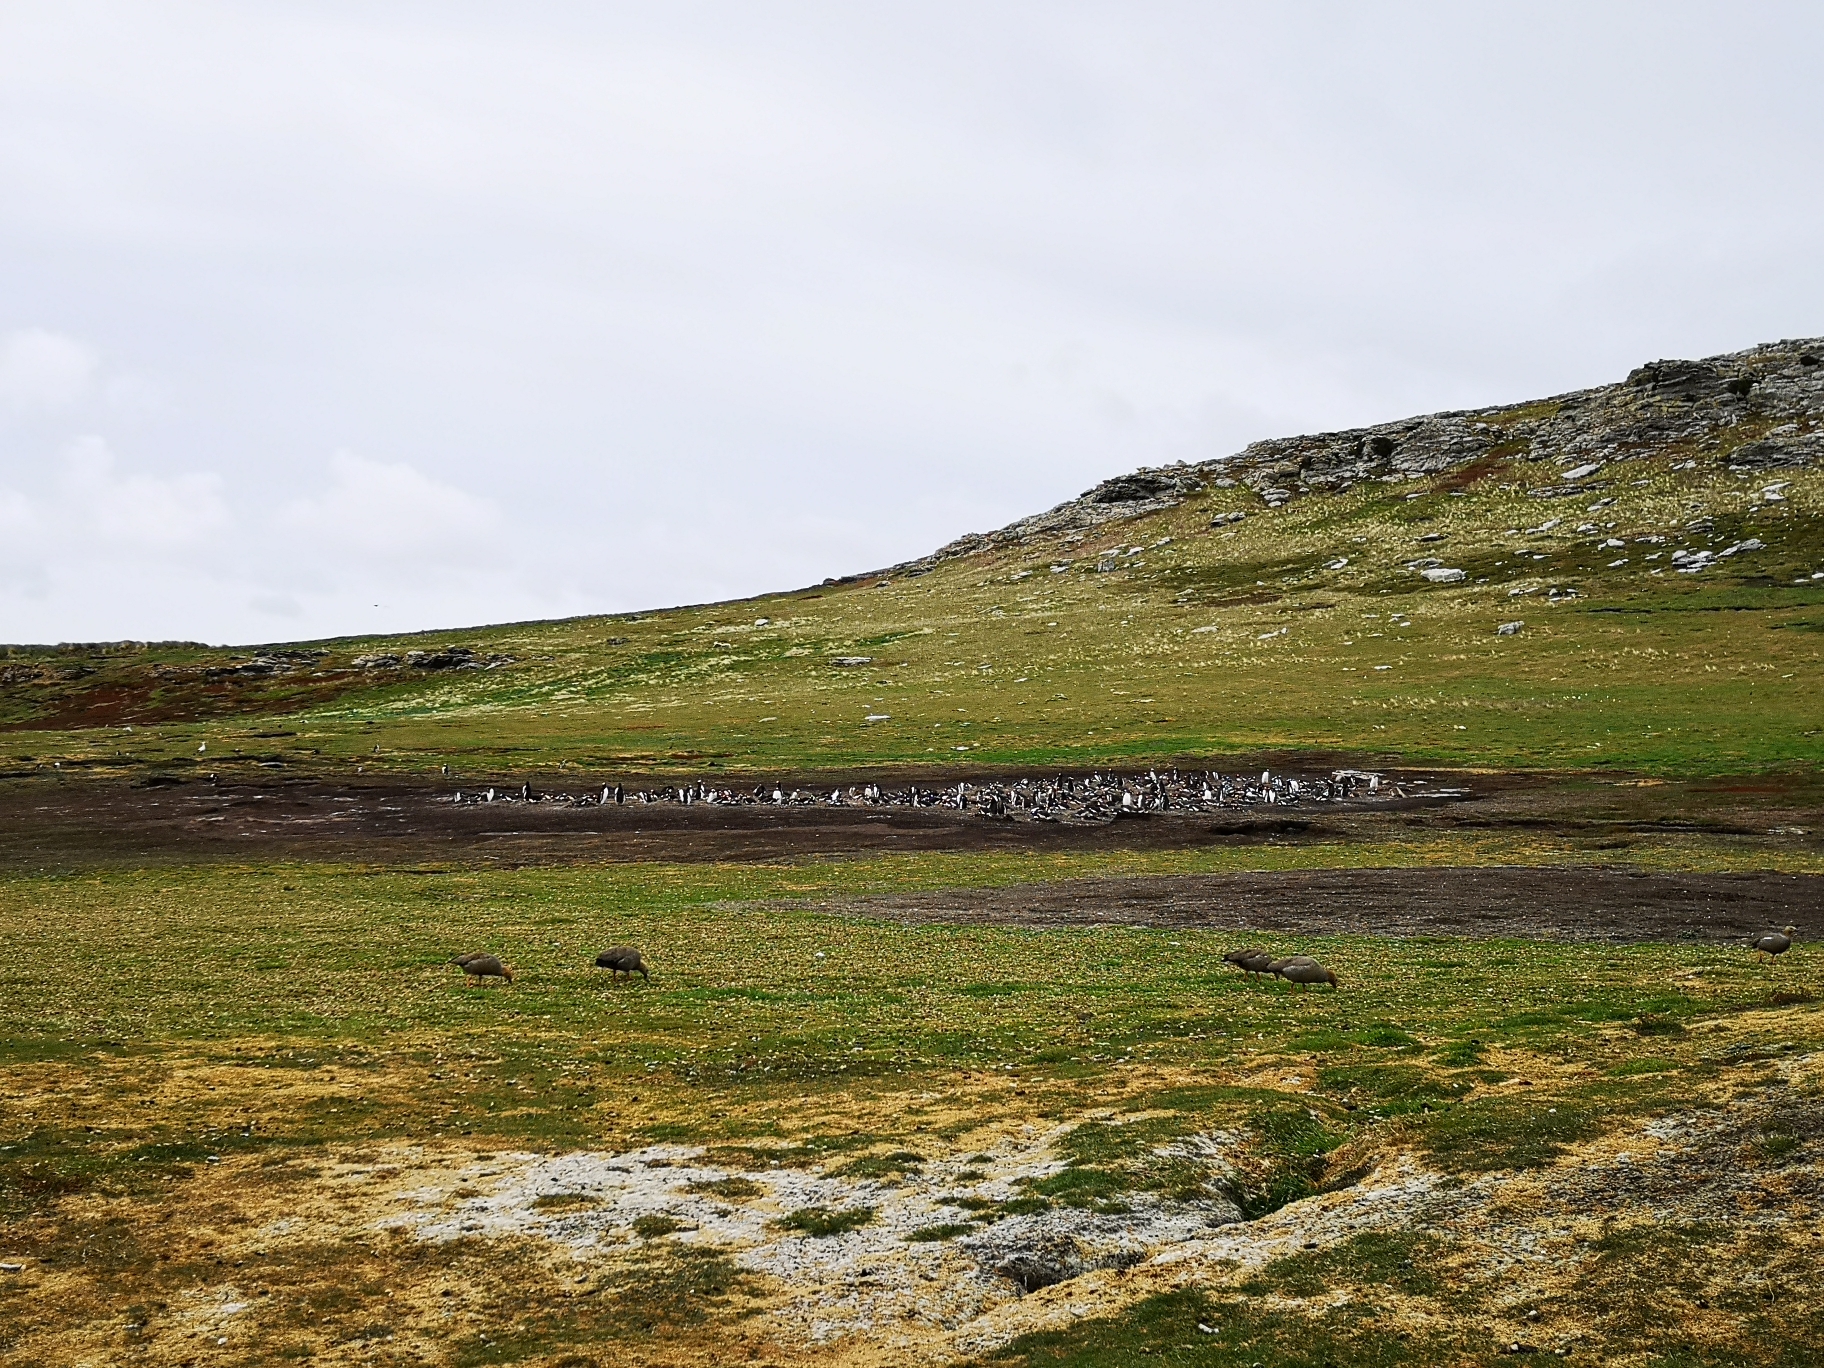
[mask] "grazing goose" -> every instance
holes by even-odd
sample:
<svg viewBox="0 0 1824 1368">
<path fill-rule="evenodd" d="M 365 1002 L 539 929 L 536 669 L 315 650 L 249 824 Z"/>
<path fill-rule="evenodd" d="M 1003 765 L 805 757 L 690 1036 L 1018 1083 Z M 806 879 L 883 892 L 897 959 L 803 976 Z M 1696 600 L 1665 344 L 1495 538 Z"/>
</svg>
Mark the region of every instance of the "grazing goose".
<svg viewBox="0 0 1824 1368">
<path fill-rule="evenodd" d="M 646 982 L 650 982 L 649 970 L 640 951 L 630 946 L 615 946 L 597 956 L 594 962 L 596 966 L 611 969 L 611 981 L 618 982 L 621 974 L 625 973 L 630 981 L 632 973 L 639 972 Z"/>
<path fill-rule="evenodd" d="M 1301 956 L 1282 965 L 1278 971 L 1287 980 L 1300 985 L 1301 990 L 1313 983 L 1326 982 L 1334 989 L 1340 985 L 1336 974 L 1308 957 Z"/>
<path fill-rule="evenodd" d="M 1765 932 L 1754 938 L 1749 945 L 1760 955 L 1766 955 L 1773 961 L 1777 961 L 1777 957 L 1790 949 L 1797 928 L 1789 925 L 1777 932 L 1771 931 Z"/>
<path fill-rule="evenodd" d="M 1249 948 L 1229 952 L 1224 955 L 1224 961 L 1235 966 L 1251 977 L 1266 973 L 1274 958 L 1267 952 L 1256 947 Z"/>
<path fill-rule="evenodd" d="M 487 978 L 496 977 L 510 983 L 514 980 L 514 972 L 511 966 L 505 965 L 496 955 L 485 953 L 472 953 L 452 960 L 463 968 L 466 976 L 465 986 L 476 986 L 484 984 Z"/>
</svg>

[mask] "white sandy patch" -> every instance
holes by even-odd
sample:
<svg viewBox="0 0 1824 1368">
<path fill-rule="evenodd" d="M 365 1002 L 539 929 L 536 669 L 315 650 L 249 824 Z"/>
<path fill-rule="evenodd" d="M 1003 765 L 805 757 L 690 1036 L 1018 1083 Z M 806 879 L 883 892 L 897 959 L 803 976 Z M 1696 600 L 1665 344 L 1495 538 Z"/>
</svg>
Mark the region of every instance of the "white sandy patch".
<svg viewBox="0 0 1824 1368">
<path fill-rule="evenodd" d="M 1006 1217 L 945 1240 L 913 1241 L 907 1237 L 930 1226 L 970 1224 L 978 1215 L 956 1199 L 1000 1202 L 1022 1195 L 1022 1180 L 1042 1179 L 1064 1169 L 1051 1146 L 1067 1126 L 1041 1132 L 1028 1128 L 992 1155 L 931 1161 L 899 1180 L 852 1178 L 793 1168 L 729 1168 L 709 1163 L 701 1147 L 660 1145 L 623 1153 L 499 1154 L 396 1192 L 397 1212 L 379 1223 L 430 1240 L 534 1236 L 567 1247 L 581 1260 L 627 1251 L 642 1243 L 634 1223 L 655 1216 L 676 1223 L 675 1240 L 726 1249 L 740 1266 L 779 1281 L 787 1295 L 769 1318 L 789 1338 L 817 1346 L 856 1336 L 923 1358 L 996 1308 L 1022 1299 L 1023 1283 L 1107 1267 L 1130 1267 L 1238 1219 L 1236 1208 L 1219 1198 L 1183 1203 L 1132 1193 L 1124 1213 L 1061 1209 Z M 780 1216 L 811 1206 L 833 1211 L 873 1208 L 869 1224 L 843 1234 L 816 1238 L 775 1228 Z M 689 1189 L 728 1179 L 743 1179 L 762 1190 L 758 1196 L 734 1200 Z M 1227 1147 L 1227 1137 L 1187 1137 L 1174 1150 L 1212 1156 Z M 577 1199 L 579 1205 L 539 1206 L 540 1199 Z"/>
</svg>

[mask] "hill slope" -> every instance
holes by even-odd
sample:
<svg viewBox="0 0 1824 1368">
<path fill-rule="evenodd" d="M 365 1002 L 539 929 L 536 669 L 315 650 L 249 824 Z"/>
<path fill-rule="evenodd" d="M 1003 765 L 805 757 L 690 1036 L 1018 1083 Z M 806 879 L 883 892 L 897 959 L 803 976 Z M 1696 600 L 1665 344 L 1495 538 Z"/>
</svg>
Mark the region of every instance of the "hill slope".
<svg viewBox="0 0 1824 1368">
<path fill-rule="evenodd" d="M 1258 443 L 1228 460 L 1135 472 L 1000 531 L 963 538 L 924 560 L 787 594 L 668 611 L 228 653 L 180 644 L 6 649 L 0 673 L 0 761 L 13 769 L 243 764 L 519 772 L 1047 765 L 1298 748 L 1486 765 L 1710 772 L 1816 764 L 1824 755 L 1824 708 L 1817 703 L 1824 611 L 1824 341 L 1807 339 L 1696 362 L 1656 361 L 1616 384 L 1538 402 Z"/>
</svg>

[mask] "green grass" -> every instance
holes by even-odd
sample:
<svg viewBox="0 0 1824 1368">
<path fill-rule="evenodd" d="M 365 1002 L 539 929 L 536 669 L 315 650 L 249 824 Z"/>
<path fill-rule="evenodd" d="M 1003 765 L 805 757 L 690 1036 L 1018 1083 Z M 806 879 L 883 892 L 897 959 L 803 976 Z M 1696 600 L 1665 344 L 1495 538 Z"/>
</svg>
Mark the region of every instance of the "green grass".
<svg viewBox="0 0 1824 1368">
<path fill-rule="evenodd" d="M 924 1161 L 917 1153 L 901 1150 L 886 1154 L 865 1156 L 842 1165 L 833 1170 L 838 1176 L 865 1178 L 887 1177 L 919 1172 Z"/>
<path fill-rule="evenodd" d="M 854 1231 L 872 1223 L 876 1211 L 870 1207 L 836 1209 L 814 1206 L 795 1210 L 772 1222 L 775 1228 L 817 1238 L 823 1238 Z"/>
<path fill-rule="evenodd" d="M 1605 1130 L 1697 1105 L 1706 1088 L 1753 1085 L 1770 1060 L 1824 1047 L 1815 947 L 1802 943 L 1773 971 L 1739 950 L 1694 944 L 1587 947 L 1516 941 L 1310 937 L 1302 943 L 1346 973 L 1344 992 L 1302 995 L 1225 971 L 1223 932 L 1114 926 L 1044 930 L 829 917 L 791 902 L 824 893 L 1003 884 L 1088 866 L 1067 859 L 949 854 L 789 866 L 628 866 L 431 872 L 331 866 L 117 870 L 0 883 L 0 927 L 9 947 L 0 1024 L 10 1103 L 0 1115 L 0 1213 L 33 1266 L 79 1266 L 144 1300 L 223 1275 L 209 1262 L 160 1264 L 158 1238 L 134 1212 L 186 1212 L 228 1166 L 255 1166 L 277 1189 L 326 1179 L 331 1159 L 388 1140 L 466 1150 L 624 1150 L 659 1141 L 704 1145 L 707 1162 L 752 1171 L 791 1167 L 884 1180 L 959 1158 L 983 1171 L 977 1124 L 1058 1126 L 1061 1168 L 1002 1203 L 967 1195 L 959 1204 L 981 1223 L 1055 1207 L 1117 1212 L 1143 1193 L 1190 1200 L 1228 1196 L 1251 1216 L 1360 1178 L 1364 1155 L 1399 1147 L 1450 1173 L 1538 1166 Z M 568 1353 L 614 1362 L 656 1335 L 723 1335 L 756 1284 L 661 1221 L 645 1225 L 599 1287 L 502 1310 L 499 1330 L 450 1340 L 453 1362 L 504 1363 Z M 1006 1362 L 1139 1362 L 1122 1343 L 1210 1363 L 1288 1362 L 1419 1362 L 1454 1351 L 1454 1336 L 1402 1338 L 1361 1306 L 1312 1313 L 1268 1298 L 1161 1301 L 1067 1339 L 1029 1338 L 999 1357 Z M 385 1294 L 399 1251 L 310 1247 L 261 1265 L 265 1280 L 339 1275 L 275 1330 L 268 1357 L 393 1323 Z M 664 975 L 651 991 L 612 992 L 590 968 L 602 940 L 639 943 Z M 512 988 L 465 990 L 447 950 L 474 942 L 497 947 L 524 970 Z M 785 1225 L 808 1239 L 859 1227 L 865 1207 L 790 1212 Z M 1283 1293 L 1342 1273 L 1316 1257 L 1262 1272 Z M 1771 1161 L 1804 1143 L 1797 1111 L 1753 1140 Z M 492 1289 L 498 1270 L 453 1247 L 434 1256 Z M 765 1194 L 764 1184 L 736 1176 L 697 1189 L 732 1202 Z M 1222 1334 L 1179 1340 L 1190 1314 L 1221 1316 Z M 1439 1296 L 1389 1273 L 1376 1296 Z M 1362 1244 L 1350 1268 L 1385 1271 L 1389 1251 Z M 958 1238 L 961 1220 L 914 1232 L 919 1242 Z M 1183 856 L 1153 853 L 1129 867 L 1164 868 Z M 1791 1003 L 1765 1022 L 1775 983 Z M 444 1277 L 427 1252 L 413 1277 Z"/>
<path fill-rule="evenodd" d="M 1275 1293 L 1296 1297 L 1317 1297 L 1336 1286 L 1386 1287 L 1406 1295 L 1439 1296 L 1444 1286 L 1436 1271 L 1441 1258 L 1447 1251 L 1443 1239 L 1420 1232 L 1365 1232 L 1326 1249 L 1301 1252 L 1275 1259 L 1242 1285 L 1240 1290 L 1255 1297 Z"/>
<path fill-rule="evenodd" d="M 901 926 L 728 898 L 796 897 L 822 889 L 908 888 L 1032 876 L 1022 861 L 946 855 L 800 867 L 630 866 L 425 874 L 314 866 L 281 871 L 159 870 L 9 881 L 0 887 L 0 920 L 11 951 L 0 1028 L 14 1078 L 69 1069 L 90 1080 L 105 1116 L 79 1120 L 44 1100 L 9 1112 L 0 1136 L 0 1198 L 19 1210 L 80 1192 L 139 1191 L 195 1173 L 211 1154 L 305 1155 L 330 1139 L 482 1135 L 531 1146 L 615 1146 L 657 1139 L 710 1143 L 714 1160 L 741 1167 L 826 1166 L 874 1177 L 915 1170 L 931 1152 L 904 1117 L 899 1130 L 731 1116 L 740 1100 L 851 1097 L 956 1078 L 1006 1078 L 1037 1089 L 1023 1105 L 1070 1116 L 1097 1079 L 1119 1081 L 1131 1067 L 1245 1071 L 1275 1056 L 1314 1064 L 1316 1093 L 1210 1086 L 1127 1098 L 1142 1120 L 1091 1120 L 1063 1141 L 1068 1169 L 1029 1188 L 1021 1203 L 1096 1205 L 1127 1191 L 1213 1192 L 1214 1172 L 1179 1142 L 1227 1126 L 1255 1135 L 1257 1165 L 1227 1190 L 1253 1212 L 1270 1209 L 1334 1181 L 1326 1157 L 1345 1139 L 1391 1122 L 1413 1127 L 1436 1164 L 1466 1169 L 1545 1162 L 1613 1117 L 1675 1101 L 1683 1080 L 1706 1077 L 1716 1049 L 1697 1028 L 1769 1002 L 1769 974 L 1742 953 L 1696 945 L 1577 947 L 1531 942 L 1309 938 L 1307 946 L 1347 971 L 1348 991 L 1299 995 L 1219 970 L 1227 935 L 1193 930 Z M 1492 1049 L 1579 1059 L 1612 1081 L 1598 1088 L 1512 1088 L 1477 1063 Z M 662 990 L 611 994 L 588 968 L 602 938 L 638 942 L 666 974 Z M 222 1107 L 138 1108 L 129 1100 L 200 1060 L 220 1072 Z M 469 990 L 445 960 L 449 946 L 486 941 L 523 968 L 512 988 Z M 304 1074 L 320 1091 L 250 1133 L 227 1100 Z M 1817 985 L 1803 944 L 1779 968 L 1781 990 L 1800 998 Z M 277 979 L 257 965 L 277 954 L 295 967 Z M 1679 1023 L 1683 1033 L 1637 1030 L 1642 1020 Z"/>
<path fill-rule="evenodd" d="M 978 1228 L 972 1221 L 961 1223 L 942 1223 L 916 1229 L 905 1237 L 908 1242 L 923 1243 L 946 1241 L 971 1232 Z"/>
<path fill-rule="evenodd" d="M 1593 1242 L 1577 1283 L 1546 1299 L 1542 1321 L 1513 1320 L 1520 1308 L 1502 1305 L 1506 1289 L 1495 1280 L 1446 1283 L 1439 1266 L 1454 1252 L 1447 1237 L 1424 1233 L 1364 1233 L 1333 1247 L 1276 1259 L 1228 1295 L 1194 1288 L 1146 1298 L 1120 1312 L 1021 1337 L 978 1363 L 1035 1368 L 1149 1368 L 1164 1363 L 1210 1368 L 1337 1368 L 1341 1365 L 1492 1365 L 1549 1356 L 1553 1342 L 1569 1347 L 1571 1359 L 1628 1355 L 1656 1367 L 1796 1368 L 1813 1361 L 1822 1318 L 1801 1277 L 1781 1264 L 1790 1251 L 1742 1249 L 1740 1233 L 1720 1226 L 1613 1225 Z M 1722 1326 L 1704 1311 L 1712 1306 L 1727 1316 Z"/>
<path fill-rule="evenodd" d="M 1146 1299 L 1121 1315 L 1079 1322 L 1068 1329 L 1028 1335 L 981 1361 L 987 1364 L 1028 1365 L 1068 1365 L 1072 1368 L 1138 1368 L 1142 1365 L 1196 1365 L 1203 1368 L 1322 1368 L 1326 1365 L 1377 1368 L 1483 1361 L 1464 1357 L 1465 1335 L 1435 1328 L 1418 1335 L 1403 1333 L 1392 1324 L 1377 1324 L 1372 1308 L 1347 1307 L 1311 1316 L 1292 1310 L 1269 1309 L 1191 1289 Z"/>
<path fill-rule="evenodd" d="M 19 772 L 159 769 L 174 775 L 268 764 L 335 773 L 452 768 L 454 779 L 528 771 L 582 783 L 605 772 L 822 770 L 943 764 L 1045 767 L 1314 748 L 1439 763 L 1700 774 L 1816 766 L 1824 750 L 1815 702 L 1824 596 L 1824 473 L 1794 471 L 1786 502 L 1750 509 L 1753 484 L 1706 467 L 1677 473 L 1673 451 L 1610 466 L 1612 506 L 1590 515 L 1575 501 L 1526 498 L 1553 468 L 1521 462 L 1452 498 L 1447 475 L 1424 493 L 1372 484 L 1267 510 L 1246 489 L 1212 490 L 1175 509 L 1114 525 L 1070 548 L 1047 540 L 980 553 L 886 585 L 871 579 L 703 608 L 324 643 L 324 657 L 294 675 L 207 681 L 201 673 L 232 658 L 203 648 L 84 648 L 8 655 L 0 700 L 0 764 Z M 348 667 L 359 654 L 457 644 L 515 658 L 494 671 L 373 673 Z M 1713 517 L 1716 545 L 1754 535 L 1768 546 L 1694 577 L 1662 572 L 1681 527 L 1700 510 Z M 1404 563 L 1433 552 L 1472 572 L 1463 585 L 1427 586 Z M 1099 574 L 1095 552 L 1116 544 L 1151 548 Z M 1611 570 L 1595 541 L 1625 539 L 1629 565 Z M 1212 530 L 1211 512 L 1249 507 L 1247 521 Z M 1549 588 L 1576 589 L 1577 598 L 1548 604 Z M 865 668 L 833 665 L 850 654 L 874 657 Z M 1517 636 L 1494 635 L 1510 619 L 1527 624 Z"/>
</svg>

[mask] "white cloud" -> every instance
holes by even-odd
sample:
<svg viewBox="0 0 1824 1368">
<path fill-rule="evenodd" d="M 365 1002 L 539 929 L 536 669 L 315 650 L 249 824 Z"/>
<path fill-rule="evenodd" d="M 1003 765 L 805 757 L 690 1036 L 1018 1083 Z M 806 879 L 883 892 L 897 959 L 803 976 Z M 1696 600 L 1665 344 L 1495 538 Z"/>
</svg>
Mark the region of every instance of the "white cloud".
<svg viewBox="0 0 1824 1368">
<path fill-rule="evenodd" d="M 11 331 L 0 343 L 0 399 L 15 410 L 66 408 L 86 395 L 93 386 L 100 359 L 94 350 L 75 338 L 38 328 Z"/>
<path fill-rule="evenodd" d="M 1041 508 L 1133 465 L 1223 455 L 1256 438 L 1539 395 L 1619 377 L 1641 361 L 1817 332 L 1824 313 L 1824 257 L 1813 251 L 1824 181 L 1795 175 L 1824 134 L 1816 77 L 1824 8 L 1775 5 L 1736 25 L 1694 4 L 1529 7 L 1114 4 L 659 6 L 250 6 L 207 0 L 160 8 L 69 0 L 0 7 L 0 298 L 9 301 L 0 372 L 0 561 L 44 570 L 39 635 L 329 633 L 639 607 L 762 591 L 892 561 Z M 131 471 L 45 459 L 81 431 L 102 432 Z M 1777 196 L 1692 196 L 1690 167 L 1714 165 Z M 47 550 L 17 527 L 27 520 L 112 534 Z M 16 634 L 19 606 L 0 602 L 0 634 Z"/>
<path fill-rule="evenodd" d="M 0 585 L 14 584 L 41 592 L 42 573 L 34 543 L 39 528 L 38 511 L 26 496 L 14 490 L 0 488 Z"/>
<path fill-rule="evenodd" d="M 195 547 L 228 530 L 231 520 L 219 475 L 188 473 L 165 477 L 146 474 L 119 475 L 113 454 L 102 437 L 86 436 L 73 443 L 62 456 L 57 501 L 45 510 L 52 525 L 41 530 L 54 534 L 79 533 L 86 538 L 87 553 L 109 560 L 131 551 L 167 552 Z"/>
<path fill-rule="evenodd" d="M 291 619 L 303 617 L 304 607 L 295 595 L 280 593 L 277 594 L 256 594 L 248 600 L 248 606 L 262 615 Z"/>
<path fill-rule="evenodd" d="M 195 473 L 161 476 L 145 473 L 121 474 L 106 441 L 94 435 L 76 439 L 54 464 L 49 485 L 37 494 L 0 487 L 0 537 L 9 563 L 45 568 L 65 559 L 116 565 L 207 548 L 231 530 L 231 516 L 219 476 Z"/>
<path fill-rule="evenodd" d="M 341 451 L 330 460 L 331 486 L 322 494 L 292 502 L 282 511 L 279 522 L 287 531 L 315 539 L 342 553 L 381 559 L 404 558 L 459 559 L 483 549 L 476 542 L 496 530 L 500 522 L 497 510 L 489 501 L 427 476 L 405 464 L 379 462 Z"/>
</svg>

